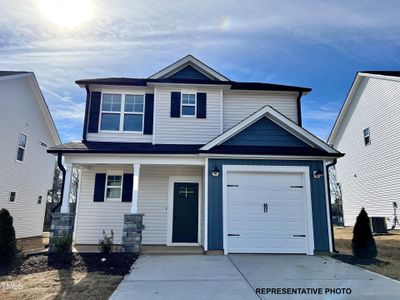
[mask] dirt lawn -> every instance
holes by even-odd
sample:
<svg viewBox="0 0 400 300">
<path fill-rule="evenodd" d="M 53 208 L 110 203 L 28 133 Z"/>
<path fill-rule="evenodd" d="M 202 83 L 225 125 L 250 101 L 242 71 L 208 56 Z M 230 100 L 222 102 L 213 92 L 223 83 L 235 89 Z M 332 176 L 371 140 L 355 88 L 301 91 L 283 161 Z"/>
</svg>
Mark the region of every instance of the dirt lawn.
<svg viewBox="0 0 400 300">
<path fill-rule="evenodd" d="M 108 299 L 117 286 L 124 277 L 121 275 L 108 275 L 95 272 L 78 272 L 66 270 L 54 270 L 26 275 L 10 276 L 6 276 L 0 277 L 0 299 L 61 299 Z"/>
<path fill-rule="evenodd" d="M 333 255 L 339 260 L 359 266 L 372 271 L 392 278 L 400 281 L 400 230 L 392 230 L 389 234 L 385 235 L 374 236 L 378 251 L 378 255 L 376 259 L 362 260 L 356 258 L 352 256 L 351 241 L 353 234 L 353 227 L 348 227 L 344 228 L 335 228 L 334 233 L 336 249 L 340 252 L 339 255 Z"/>
</svg>

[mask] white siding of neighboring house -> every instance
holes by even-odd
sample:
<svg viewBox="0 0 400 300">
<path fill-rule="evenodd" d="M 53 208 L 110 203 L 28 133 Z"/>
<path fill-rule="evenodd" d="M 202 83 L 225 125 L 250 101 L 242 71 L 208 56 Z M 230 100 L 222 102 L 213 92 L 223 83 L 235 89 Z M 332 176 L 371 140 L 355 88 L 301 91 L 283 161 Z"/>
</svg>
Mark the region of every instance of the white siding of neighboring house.
<svg viewBox="0 0 400 300">
<path fill-rule="evenodd" d="M 297 101 L 298 93 L 282 93 L 263 91 L 229 91 L 224 92 L 223 109 L 223 129 L 225 131 L 234 126 L 241 121 L 263 107 L 269 105 L 296 123 L 298 122 L 297 107 Z"/>
<path fill-rule="evenodd" d="M 153 138 L 152 135 L 145 135 L 141 133 L 127 132 L 105 132 L 100 131 L 100 125 L 99 128 L 99 132 L 95 133 L 87 133 L 87 137 L 86 137 L 88 141 L 103 142 L 128 142 L 147 143 L 151 143 Z M 140 94 L 153 93 L 152 89 L 140 87 L 123 87 L 101 86 L 96 86 L 92 88 L 91 87 L 91 91 L 98 91 L 102 93 L 119 94 Z M 99 121 L 99 125 L 101 120 L 101 114 L 100 112 Z"/>
<path fill-rule="evenodd" d="M 191 89 L 192 93 L 203 92 L 207 92 L 207 118 L 203 119 L 194 117 L 188 117 L 182 116 L 179 118 L 170 118 L 171 102 L 171 92 L 175 91 L 180 92 L 186 90 L 181 87 L 169 87 L 157 87 L 155 93 L 155 144 L 205 144 L 212 139 L 221 133 L 221 89 L 215 88 L 210 88 L 202 87 Z"/>
<path fill-rule="evenodd" d="M 95 173 L 103 173 L 111 169 L 123 170 L 126 172 L 133 172 L 129 166 L 109 167 L 111 166 L 94 166 L 89 169 L 83 169 L 81 180 L 80 197 L 78 200 L 75 239 L 75 244 L 97 244 L 102 235 L 103 228 L 109 233 L 111 229 L 115 232 L 114 241 L 117 245 L 121 243 L 123 223 L 123 215 L 130 212 L 131 202 L 93 202 L 94 183 L 95 179 Z M 140 170 L 138 204 L 139 213 L 144 213 L 144 221 L 145 229 L 143 232 L 143 244 L 166 244 L 167 240 L 168 193 L 170 176 L 203 176 L 203 170 L 201 167 L 187 166 L 170 166 L 142 165 Z M 204 196 L 202 196 L 201 203 L 202 208 L 204 205 Z M 202 220 L 201 228 L 205 226 Z M 199 241 L 203 241 L 202 236 Z"/>
<path fill-rule="evenodd" d="M 49 148 L 55 145 L 37 101 L 33 94 L 29 79 L 25 78 L 0 80 L 0 101 L 1 105 L 0 116 L 0 207 L 9 210 L 13 218 L 17 238 L 36 236 L 42 235 L 45 208 L 47 199 L 47 191 L 51 189 L 56 156 L 46 153 L 46 147 L 42 146 L 41 142 L 45 143 Z M 20 131 L 27 135 L 27 145 L 23 162 L 16 161 L 18 140 Z M 16 192 L 16 203 L 9 203 L 9 194 L 12 190 Z M 38 195 L 42 195 L 42 204 L 37 204 Z"/>
<path fill-rule="evenodd" d="M 397 201 L 400 205 L 400 100 L 400 82 L 387 80 L 364 77 L 356 93 L 337 136 L 333 146 L 346 155 L 338 160 L 336 168 L 338 181 L 342 185 L 344 220 L 346 226 L 353 226 L 362 206 L 370 216 L 393 217 L 392 201 Z M 370 128 L 371 144 L 367 146 L 364 145 L 363 130 L 368 127 Z M 390 220 L 388 227 L 392 224 Z"/>
</svg>

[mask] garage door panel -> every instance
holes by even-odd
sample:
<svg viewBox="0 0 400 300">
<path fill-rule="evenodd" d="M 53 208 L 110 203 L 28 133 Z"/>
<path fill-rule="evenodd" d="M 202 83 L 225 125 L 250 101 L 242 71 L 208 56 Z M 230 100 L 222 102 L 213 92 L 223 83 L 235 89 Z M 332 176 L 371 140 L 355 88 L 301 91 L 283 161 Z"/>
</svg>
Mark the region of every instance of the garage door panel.
<svg viewBox="0 0 400 300">
<path fill-rule="evenodd" d="M 299 173 L 236 172 L 228 172 L 227 179 L 227 199 L 228 233 L 236 235 L 228 237 L 228 251 L 232 253 L 306 253 L 307 247 L 306 225 L 305 218 L 306 213 L 305 204 L 304 179 L 303 174 Z M 264 211 L 264 203 L 268 204 L 268 211 Z"/>
</svg>

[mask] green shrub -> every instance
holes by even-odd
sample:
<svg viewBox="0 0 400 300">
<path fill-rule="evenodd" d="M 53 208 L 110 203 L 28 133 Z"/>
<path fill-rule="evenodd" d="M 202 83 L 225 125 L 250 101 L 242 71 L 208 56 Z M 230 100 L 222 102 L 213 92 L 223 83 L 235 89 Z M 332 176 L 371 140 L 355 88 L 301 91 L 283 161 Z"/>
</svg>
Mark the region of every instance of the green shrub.
<svg viewBox="0 0 400 300">
<path fill-rule="evenodd" d="M 372 233 L 371 229 L 370 220 L 367 213 L 364 208 L 362 208 L 357 218 L 355 226 L 354 225 L 352 244 L 352 251 L 354 256 L 361 258 L 375 258 L 377 255 L 377 249 Z"/>
<path fill-rule="evenodd" d="M 65 234 L 61 237 L 56 237 L 54 243 L 55 249 L 57 254 L 60 255 L 64 255 L 71 252 L 72 242 L 72 235 L 68 234 Z"/>
<path fill-rule="evenodd" d="M 16 242 L 15 235 L 15 231 L 13 225 L 13 219 L 9 212 L 5 209 L 1 209 L 0 212 L 0 265 L 5 266 L 12 265 L 15 261 L 17 254 Z"/>
<path fill-rule="evenodd" d="M 98 247 L 101 253 L 107 254 L 111 252 L 112 250 L 113 244 L 113 240 L 114 234 L 113 230 L 111 230 L 111 234 L 109 235 L 106 234 L 105 230 L 103 230 L 103 238 L 99 240 L 99 245 Z"/>
</svg>

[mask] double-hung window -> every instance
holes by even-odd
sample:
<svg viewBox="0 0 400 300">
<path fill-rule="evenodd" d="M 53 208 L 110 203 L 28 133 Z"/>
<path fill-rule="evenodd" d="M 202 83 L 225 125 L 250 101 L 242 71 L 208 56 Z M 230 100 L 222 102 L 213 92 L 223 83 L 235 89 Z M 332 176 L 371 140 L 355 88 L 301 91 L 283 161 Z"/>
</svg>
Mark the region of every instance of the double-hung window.
<svg viewBox="0 0 400 300">
<path fill-rule="evenodd" d="M 124 113 L 124 117 L 123 130 L 126 131 L 143 132 L 143 122 L 144 116 L 143 118 L 144 108 L 144 95 L 125 95 Z"/>
<path fill-rule="evenodd" d="M 120 131 L 121 103 L 121 94 L 103 94 L 103 99 L 101 109 L 101 122 L 100 129 L 107 131 Z"/>
<path fill-rule="evenodd" d="M 16 199 L 16 193 L 17 192 L 14 191 L 10 192 L 9 197 L 9 202 L 14 203 Z"/>
<path fill-rule="evenodd" d="M 365 145 L 369 145 L 371 142 L 370 135 L 370 131 L 369 127 L 363 130 L 364 139 L 364 143 Z"/>
<path fill-rule="evenodd" d="M 19 135 L 18 145 L 17 154 L 17 161 L 23 162 L 22 161 L 24 160 L 26 147 L 27 137 L 25 134 L 21 133 Z"/>
<path fill-rule="evenodd" d="M 182 108 L 181 115 L 184 116 L 195 116 L 196 114 L 196 94 L 194 94 L 182 93 L 181 100 L 181 110 Z"/>
<path fill-rule="evenodd" d="M 106 199 L 109 200 L 121 200 L 122 188 L 122 175 L 107 175 L 106 184 Z"/>
</svg>

